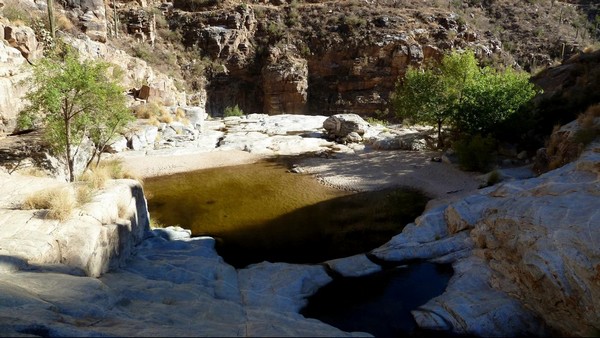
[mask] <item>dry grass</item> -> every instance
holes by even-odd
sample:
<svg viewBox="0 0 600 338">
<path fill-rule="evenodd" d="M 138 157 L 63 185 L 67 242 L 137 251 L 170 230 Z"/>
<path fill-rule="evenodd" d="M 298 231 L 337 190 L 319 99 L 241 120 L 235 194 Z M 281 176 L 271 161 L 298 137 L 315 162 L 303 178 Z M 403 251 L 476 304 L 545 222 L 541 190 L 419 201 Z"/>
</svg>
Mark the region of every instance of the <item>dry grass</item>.
<svg viewBox="0 0 600 338">
<path fill-rule="evenodd" d="M 79 179 L 79 181 L 84 182 L 92 189 L 99 189 L 104 188 L 109 179 L 133 179 L 142 183 L 142 179 L 123 168 L 122 163 L 118 160 L 110 160 L 108 161 L 103 161 L 96 167 L 91 168 L 85 172 Z"/>
<path fill-rule="evenodd" d="M 173 117 L 169 111 L 169 110 L 164 107 L 159 108 L 160 116 L 158 117 L 158 121 L 169 124 L 170 122 L 171 124 L 174 120 Z"/>
<path fill-rule="evenodd" d="M 56 21 L 57 26 L 59 30 L 62 30 L 67 32 L 71 32 L 74 30 L 75 26 L 73 23 L 67 16 L 63 15 L 59 15 Z"/>
<path fill-rule="evenodd" d="M 167 226 L 155 218 L 150 218 L 150 227 L 151 229 L 164 228 Z"/>
<path fill-rule="evenodd" d="M 39 168 L 35 167 L 29 167 L 18 170 L 19 174 L 27 176 L 40 177 L 48 177 L 48 174 L 43 170 Z"/>
<path fill-rule="evenodd" d="M 145 104 L 141 104 L 133 108 L 134 114 L 137 118 L 142 119 L 150 119 L 150 118 L 158 116 L 160 114 L 160 110 L 159 106 L 155 103 L 147 103 Z"/>
<path fill-rule="evenodd" d="M 89 185 L 85 184 L 81 185 L 80 183 L 80 185 L 76 185 L 75 189 L 77 201 L 78 205 L 83 205 L 90 202 L 92 198 L 93 194 L 93 190 Z"/>
<path fill-rule="evenodd" d="M 578 121 L 582 128 L 588 129 L 591 128 L 595 128 L 597 123 L 596 119 L 600 117 L 600 104 L 596 104 L 589 107 L 588 108 L 584 113 L 578 116 Z"/>
<path fill-rule="evenodd" d="M 149 118 L 148 123 L 149 124 L 155 126 L 159 127 L 158 126 L 160 125 L 160 121 L 154 116 L 153 116 Z"/>
<path fill-rule="evenodd" d="M 64 187 L 62 188 L 54 188 L 42 190 L 26 197 L 21 206 L 22 209 L 30 210 L 35 209 L 47 209 L 46 217 L 52 219 L 63 221 L 70 217 L 77 205 L 75 194 L 71 187 Z"/>
</svg>

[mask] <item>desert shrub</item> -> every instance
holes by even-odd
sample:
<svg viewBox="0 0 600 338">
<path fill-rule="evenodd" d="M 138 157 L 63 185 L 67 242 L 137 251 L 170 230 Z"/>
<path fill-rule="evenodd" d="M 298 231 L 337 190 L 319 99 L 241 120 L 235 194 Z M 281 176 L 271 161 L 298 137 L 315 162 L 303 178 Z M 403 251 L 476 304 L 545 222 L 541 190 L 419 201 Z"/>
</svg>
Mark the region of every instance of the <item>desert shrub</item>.
<svg viewBox="0 0 600 338">
<path fill-rule="evenodd" d="M 72 32 L 74 30 L 75 26 L 73 23 L 67 16 L 63 15 L 59 15 L 57 19 L 57 28 L 64 31 L 68 32 Z"/>
<path fill-rule="evenodd" d="M 77 184 L 75 187 L 76 198 L 78 206 L 79 205 L 83 205 L 90 202 L 92 198 L 94 190 L 88 185 L 86 184 Z"/>
<path fill-rule="evenodd" d="M 483 137 L 479 134 L 471 137 L 466 137 L 454 143 L 454 148 L 458 157 L 460 167 L 465 170 L 472 171 L 479 171 L 483 172 L 489 170 L 492 165 L 495 158 L 494 150 L 496 141 L 490 136 Z"/>
<path fill-rule="evenodd" d="M 100 189 L 105 187 L 106 183 L 110 178 L 110 174 L 108 170 L 101 166 L 97 166 L 99 167 L 92 168 L 86 171 L 79 177 L 79 181 L 86 183 L 89 186 L 94 189 Z"/>
<path fill-rule="evenodd" d="M 48 177 L 47 173 L 43 170 L 37 167 L 28 167 L 18 170 L 18 173 L 22 175 L 28 176 L 39 177 Z"/>
<path fill-rule="evenodd" d="M 160 220 L 151 217 L 150 220 L 150 227 L 151 229 L 164 228 L 167 226 L 160 221 Z"/>
<path fill-rule="evenodd" d="M 175 120 L 189 125 L 190 123 L 190 122 L 186 115 L 185 110 L 179 107 L 178 107 L 175 112 Z"/>
<path fill-rule="evenodd" d="M 163 107 L 161 107 L 159 108 L 159 112 L 158 121 L 161 122 L 166 123 L 168 124 L 173 122 L 174 121 L 173 117 L 167 108 Z"/>
<path fill-rule="evenodd" d="M 73 190 L 69 187 L 64 187 L 60 188 L 54 188 L 42 190 L 26 197 L 22 203 L 21 208 L 26 210 L 41 209 L 47 209 L 46 217 L 52 219 L 63 221 L 69 218 L 76 206 L 76 199 Z"/>
<path fill-rule="evenodd" d="M 600 136 L 600 123 L 597 121 L 600 116 L 600 104 L 596 104 L 591 106 L 582 114 L 578 116 L 578 121 L 580 128 L 573 137 L 576 144 L 580 145 L 581 149 L 582 149 L 590 143 Z"/>
<path fill-rule="evenodd" d="M 493 170 L 489 175 L 486 182 L 487 186 L 492 186 L 498 183 L 502 180 L 502 176 L 500 174 L 497 170 Z"/>
<path fill-rule="evenodd" d="M 244 114 L 245 113 L 241 110 L 237 104 L 233 107 L 229 107 L 231 106 L 226 107 L 223 114 L 224 114 L 224 117 L 237 116 L 243 116 Z"/>
<path fill-rule="evenodd" d="M 161 115 L 161 111 L 158 105 L 157 104 L 152 102 L 152 103 L 141 104 L 137 106 L 134 107 L 133 110 L 135 116 L 140 119 L 149 119 L 153 117 L 156 117 Z"/>
<path fill-rule="evenodd" d="M 366 119 L 365 119 L 369 124 L 374 125 L 380 125 L 385 126 L 389 125 L 389 122 L 385 120 L 374 118 L 376 117 L 366 117 Z"/>
<path fill-rule="evenodd" d="M 110 179 L 121 179 L 126 178 L 131 179 L 135 179 L 141 182 L 139 178 L 130 172 L 124 169 L 120 160 L 109 160 L 107 161 L 102 161 L 98 166 L 90 168 L 79 177 L 79 181 L 87 184 L 92 189 L 102 189 Z"/>
</svg>

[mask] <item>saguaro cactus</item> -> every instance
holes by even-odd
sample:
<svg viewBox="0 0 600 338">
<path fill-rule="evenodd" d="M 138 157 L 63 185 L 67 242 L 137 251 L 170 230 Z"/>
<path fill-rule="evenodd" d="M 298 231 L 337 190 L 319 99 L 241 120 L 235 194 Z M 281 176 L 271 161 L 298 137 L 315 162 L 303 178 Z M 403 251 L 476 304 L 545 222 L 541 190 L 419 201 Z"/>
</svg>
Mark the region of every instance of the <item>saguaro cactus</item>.
<svg viewBox="0 0 600 338">
<path fill-rule="evenodd" d="M 55 24 L 54 17 L 53 4 L 53 0 L 47 0 L 48 16 L 50 28 L 51 37 L 54 39 L 55 37 Z"/>
</svg>

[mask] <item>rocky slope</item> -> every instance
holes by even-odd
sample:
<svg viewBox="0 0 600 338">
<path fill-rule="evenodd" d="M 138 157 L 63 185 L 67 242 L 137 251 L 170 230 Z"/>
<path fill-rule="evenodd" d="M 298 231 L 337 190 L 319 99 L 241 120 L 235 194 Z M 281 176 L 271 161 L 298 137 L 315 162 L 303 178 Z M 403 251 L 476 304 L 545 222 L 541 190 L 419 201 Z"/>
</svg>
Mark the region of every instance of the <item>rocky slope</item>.
<svg viewBox="0 0 600 338">
<path fill-rule="evenodd" d="M 176 52 L 182 43 L 188 50 L 185 61 L 173 64 L 174 69 L 181 66 L 182 72 L 193 77 L 204 74 L 209 78 L 206 86 L 208 95 L 207 110 L 211 115 L 220 115 L 225 107 L 239 104 L 245 112 L 274 114 L 281 113 L 304 113 L 328 115 L 343 112 L 371 115 L 389 109 L 389 97 L 398 79 L 410 65 L 419 65 L 437 58 L 445 51 L 455 48 L 474 48 L 484 63 L 516 64 L 528 70 L 547 66 L 595 42 L 580 8 L 563 2 L 475 1 L 442 2 L 438 1 L 387 1 L 377 0 L 366 5 L 358 1 L 255 1 L 242 3 L 238 1 L 204 1 L 200 2 L 174 1 L 172 5 L 159 5 L 149 0 L 146 7 L 136 7 L 126 3 L 116 4 L 123 22 L 131 21 L 131 11 L 155 18 L 157 23 L 155 44 L 158 48 Z M 201 68 L 205 71 L 195 73 L 191 70 Z"/>
</svg>

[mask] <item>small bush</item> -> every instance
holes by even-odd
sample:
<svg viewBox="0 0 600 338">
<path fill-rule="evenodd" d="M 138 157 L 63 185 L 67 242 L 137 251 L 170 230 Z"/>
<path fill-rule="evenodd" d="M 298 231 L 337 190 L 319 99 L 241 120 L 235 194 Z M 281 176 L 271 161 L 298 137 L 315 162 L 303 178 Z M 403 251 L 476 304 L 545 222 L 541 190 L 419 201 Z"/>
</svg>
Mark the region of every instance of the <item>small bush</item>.
<svg viewBox="0 0 600 338">
<path fill-rule="evenodd" d="M 489 175 L 486 182 L 487 186 L 492 186 L 500 182 L 501 182 L 502 178 L 501 174 L 496 170 L 493 170 Z"/>
<path fill-rule="evenodd" d="M 158 121 L 169 124 L 170 122 L 171 124 L 174 120 L 173 117 L 169 111 L 169 110 L 164 107 L 160 107 L 159 110 L 160 116 L 158 117 Z"/>
<path fill-rule="evenodd" d="M 140 178 L 123 168 L 121 161 L 117 160 L 102 161 L 97 167 L 90 168 L 83 173 L 79 179 L 80 182 L 85 182 L 91 189 L 100 189 L 105 187 L 107 181 L 111 179 L 134 179 L 143 182 Z"/>
<path fill-rule="evenodd" d="M 58 29 L 61 30 L 68 32 L 72 32 L 74 30 L 75 26 L 69 18 L 64 15 L 59 15 L 56 24 Z"/>
<path fill-rule="evenodd" d="M 479 134 L 476 135 L 456 142 L 454 146 L 459 162 L 461 168 L 468 171 L 479 171 L 484 172 L 489 170 L 495 159 L 494 149 L 495 151 L 495 140 L 490 136 L 483 137 Z"/>
<path fill-rule="evenodd" d="M 238 105 L 233 106 L 235 107 L 226 107 L 224 111 L 224 117 L 237 116 L 243 116 L 244 114 L 244 112 L 240 109 Z"/>
<path fill-rule="evenodd" d="M 52 219 L 63 221 L 69 218 L 76 206 L 76 199 L 73 190 L 69 187 L 65 187 L 61 188 L 55 188 L 39 191 L 25 198 L 20 208 L 29 210 L 38 209 L 44 209 L 48 210 L 46 217 Z"/>
<path fill-rule="evenodd" d="M 110 178 L 110 173 L 108 169 L 99 165 L 98 167 L 89 169 L 84 172 L 79 178 L 79 181 L 86 183 L 90 188 L 95 189 L 100 189 L 105 187 L 106 183 Z"/>
<path fill-rule="evenodd" d="M 141 104 L 133 108 L 134 115 L 138 118 L 141 119 L 149 119 L 153 117 L 156 117 L 160 115 L 161 111 L 157 104 L 152 102 L 153 103 Z"/>
<path fill-rule="evenodd" d="M 374 125 L 380 125 L 385 126 L 389 125 L 389 122 L 385 120 L 379 119 L 372 117 L 367 117 L 366 120 L 369 124 Z"/>
</svg>

